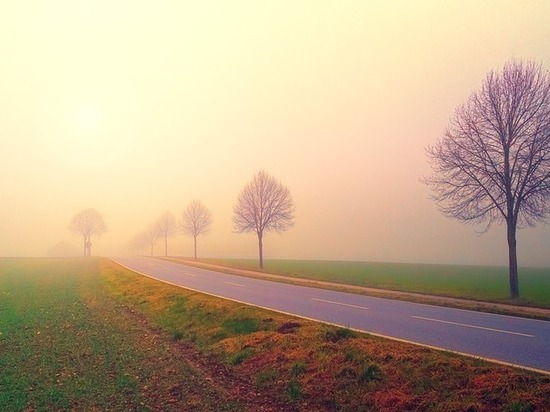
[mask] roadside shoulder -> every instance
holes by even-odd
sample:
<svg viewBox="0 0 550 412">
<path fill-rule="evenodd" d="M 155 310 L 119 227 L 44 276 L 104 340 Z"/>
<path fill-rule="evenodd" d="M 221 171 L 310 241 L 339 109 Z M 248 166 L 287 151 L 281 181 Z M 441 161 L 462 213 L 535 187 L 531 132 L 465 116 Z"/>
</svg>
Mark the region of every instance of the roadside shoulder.
<svg viewBox="0 0 550 412">
<path fill-rule="evenodd" d="M 191 266 L 214 270 L 235 275 L 271 280 L 286 283 L 335 290 L 350 293 L 361 294 L 388 299 L 401 300 L 440 306 L 491 313 L 550 321 L 550 309 L 532 307 L 480 301 L 450 297 L 383 289 L 365 287 L 354 285 L 287 276 L 260 271 L 216 264 L 174 257 L 158 257 L 162 259 Z"/>
</svg>

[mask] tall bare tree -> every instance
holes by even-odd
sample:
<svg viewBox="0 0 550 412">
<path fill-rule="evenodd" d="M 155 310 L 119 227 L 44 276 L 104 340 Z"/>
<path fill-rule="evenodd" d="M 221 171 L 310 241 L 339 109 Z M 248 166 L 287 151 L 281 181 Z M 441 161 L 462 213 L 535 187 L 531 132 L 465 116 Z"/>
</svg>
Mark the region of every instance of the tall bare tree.
<svg viewBox="0 0 550 412">
<path fill-rule="evenodd" d="M 194 241 L 194 259 L 197 259 L 197 237 L 202 234 L 207 234 L 213 221 L 212 214 L 200 201 L 193 200 L 181 214 L 180 226 L 182 231 L 185 235 L 192 236 Z"/>
<path fill-rule="evenodd" d="M 550 76 L 541 66 L 532 62 L 512 61 L 504 66 L 502 72 L 490 72 L 479 90 L 471 95 L 467 102 L 457 108 L 443 137 L 426 150 L 434 173 L 424 179 L 432 191 L 432 197 L 445 215 L 463 221 L 474 223 L 486 223 L 485 232 L 493 222 L 505 222 L 507 231 L 509 270 L 509 289 L 511 298 L 519 298 L 519 293 L 516 229 L 546 221 L 549 210 L 550 184 Z"/>
<path fill-rule="evenodd" d="M 72 219 L 67 229 L 74 234 L 83 236 L 83 252 L 84 256 L 91 256 L 91 246 L 92 248 L 91 238 L 95 235 L 99 236 L 107 230 L 107 228 L 104 222 L 102 215 L 93 208 L 83 210 L 75 215 Z"/>
<path fill-rule="evenodd" d="M 259 258 L 259 265 L 263 269 L 263 237 L 265 233 L 270 231 L 281 232 L 285 231 L 292 227 L 294 223 L 294 213 L 295 207 L 289 189 L 284 186 L 277 180 L 264 171 L 259 171 L 241 192 L 234 207 L 233 223 L 237 232 L 256 232 L 258 240 Z"/>
<path fill-rule="evenodd" d="M 166 211 L 157 219 L 155 226 L 158 236 L 164 239 L 165 249 L 165 256 L 168 256 L 168 238 L 175 236 L 177 233 L 177 221 L 174 215 L 170 212 Z"/>
</svg>

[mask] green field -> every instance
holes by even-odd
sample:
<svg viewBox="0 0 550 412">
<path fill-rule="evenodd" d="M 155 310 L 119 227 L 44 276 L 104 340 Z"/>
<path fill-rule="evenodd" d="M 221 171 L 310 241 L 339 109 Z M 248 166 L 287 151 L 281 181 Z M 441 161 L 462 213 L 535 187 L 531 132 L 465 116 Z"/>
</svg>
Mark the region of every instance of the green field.
<svg viewBox="0 0 550 412">
<path fill-rule="evenodd" d="M 163 283 L 137 274 L 103 258 L 35 259 L 0 259 L 0 411 L 286 411 L 371 411 L 404 410 L 440 411 L 456 410 L 481 411 L 526 411 L 543 410 L 550 395 L 550 379 L 548 375 L 508 367 L 450 353 L 367 335 L 209 296 Z"/>
<path fill-rule="evenodd" d="M 171 403 L 196 404 L 198 410 L 215 410 L 224 403 L 224 395 L 202 379 L 184 362 L 173 362 L 177 357 L 166 343 L 159 339 L 156 345 L 148 344 L 151 334 L 124 310 L 120 302 L 111 298 L 103 289 L 99 259 L 38 259 L 0 259 L 0 411 L 145 411 L 154 410 L 158 402 L 164 403 L 169 411 Z M 228 402 L 226 410 L 241 410 Z M 179 388 L 178 393 L 169 393 L 170 388 Z"/>
<path fill-rule="evenodd" d="M 550 308 L 550 268 L 521 268 L 519 277 L 521 298 L 518 302 L 509 299 L 508 282 L 507 267 L 391 263 L 382 263 L 338 261 L 290 260 L 264 260 L 264 272 L 295 277 L 384 289 L 444 296 L 470 299 L 491 302 L 520 304 L 545 308 Z M 200 259 L 203 262 L 258 270 L 257 260 L 247 259 Z"/>
</svg>

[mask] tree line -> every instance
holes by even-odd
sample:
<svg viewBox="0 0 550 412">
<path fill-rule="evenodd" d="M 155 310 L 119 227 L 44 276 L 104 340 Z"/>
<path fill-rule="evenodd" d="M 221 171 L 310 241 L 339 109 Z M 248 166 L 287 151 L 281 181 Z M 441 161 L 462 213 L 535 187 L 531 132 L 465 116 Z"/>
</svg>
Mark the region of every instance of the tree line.
<svg viewBox="0 0 550 412">
<path fill-rule="evenodd" d="M 517 243 L 516 237 L 517 229 L 548 221 L 550 190 L 550 74 L 537 63 L 514 60 L 504 65 L 502 71 L 490 71 L 480 89 L 471 94 L 467 102 L 456 109 L 442 137 L 426 151 L 433 173 L 421 179 L 431 190 L 431 197 L 444 215 L 468 223 L 485 223 L 485 232 L 495 223 L 505 223 L 508 249 L 509 285 L 510 298 L 516 299 L 520 297 L 518 274 Z M 233 224 L 236 232 L 255 232 L 258 239 L 259 265 L 263 268 L 263 236 L 268 231 L 284 232 L 294 224 L 294 204 L 288 189 L 264 171 L 259 171 L 241 192 L 234 207 Z M 212 220 L 211 212 L 198 202 L 192 202 L 182 214 L 179 225 L 181 232 L 194 238 L 195 258 L 197 237 L 207 232 Z M 151 249 L 158 238 L 164 238 L 166 256 L 168 238 L 178 231 L 178 223 L 174 216 L 166 212 L 136 240 L 136 246 L 141 242 L 149 242 Z M 102 220 L 90 215 L 89 209 L 76 216 L 69 229 L 84 236 L 84 255 L 91 252 L 91 236 L 106 230 Z"/>
<path fill-rule="evenodd" d="M 255 232 L 258 240 L 259 267 L 263 268 L 263 237 L 268 232 L 283 232 L 291 228 L 294 224 L 294 218 L 295 206 L 289 189 L 278 180 L 262 170 L 255 174 L 252 179 L 243 189 L 239 195 L 233 209 L 233 227 L 237 233 Z M 193 255 L 197 260 L 197 242 L 199 237 L 209 233 L 213 220 L 213 216 L 210 210 L 201 202 L 197 200 L 192 200 L 177 218 L 173 213 L 167 211 L 163 212 L 160 217 L 143 231 L 132 238 L 130 244 L 131 248 L 139 254 L 144 254 L 145 248 L 150 248 L 150 255 L 153 256 L 156 243 L 160 240 L 164 245 L 164 254 L 168 257 L 168 240 L 180 233 L 192 237 L 194 246 Z M 91 255 L 91 237 L 100 235 L 106 231 L 106 226 L 100 213 L 93 209 L 86 209 L 73 217 L 68 229 L 73 233 L 82 236 L 85 256 Z"/>
</svg>

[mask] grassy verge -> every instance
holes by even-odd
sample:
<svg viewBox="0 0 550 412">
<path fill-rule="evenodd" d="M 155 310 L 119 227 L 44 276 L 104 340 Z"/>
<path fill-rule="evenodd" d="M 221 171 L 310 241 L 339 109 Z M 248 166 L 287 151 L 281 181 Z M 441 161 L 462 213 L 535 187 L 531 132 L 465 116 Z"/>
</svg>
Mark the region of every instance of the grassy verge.
<svg viewBox="0 0 550 412">
<path fill-rule="evenodd" d="M 222 410 L 346 411 L 377 410 L 427 410 L 514 411 L 543 410 L 550 395 L 550 377 L 433 350 L 386 340 L 214 298 L 142 277 L 107 260 L 42 260 L 33 265 L 26 261 L 0 261 L 0 398 L 0 410 Z"/>
<path fill-rule="evenodd" d="M 174 337 L 193 342 L 201 352 L 219 359 L 237 375 L 252 383 L 262 395 L 288 402 L 284 410 L 472 410 L 527 410 L 541 407 L 550 393 L 550 378 L 451 354 L 386 340 L 283 315 L 159 284 L 146 278 L 137 279 L 122 269 L 114 269 L 116 274 L 109 282 L 110 293 L 119 293 L 130 304 L 139 303 L 140 311 L 170 332 Z"/>
<path fill-rule="evenodd" d="M 509 300 L 507 267 L 473 266 L 429 264 L 378 263 L 368 262 L 280 260 L 265 260 L 264 265 L 264 272 L 293 277 L 382 289 L 491 302 L 546 308 L 550 308 L 550 268 L 520 268 L 520 284 L 521 300 Z M 252 259 L 200 259 L 200 262 L 223 265 L 231 267 L 258 270 L 257 261 Z"/>
</svg>

